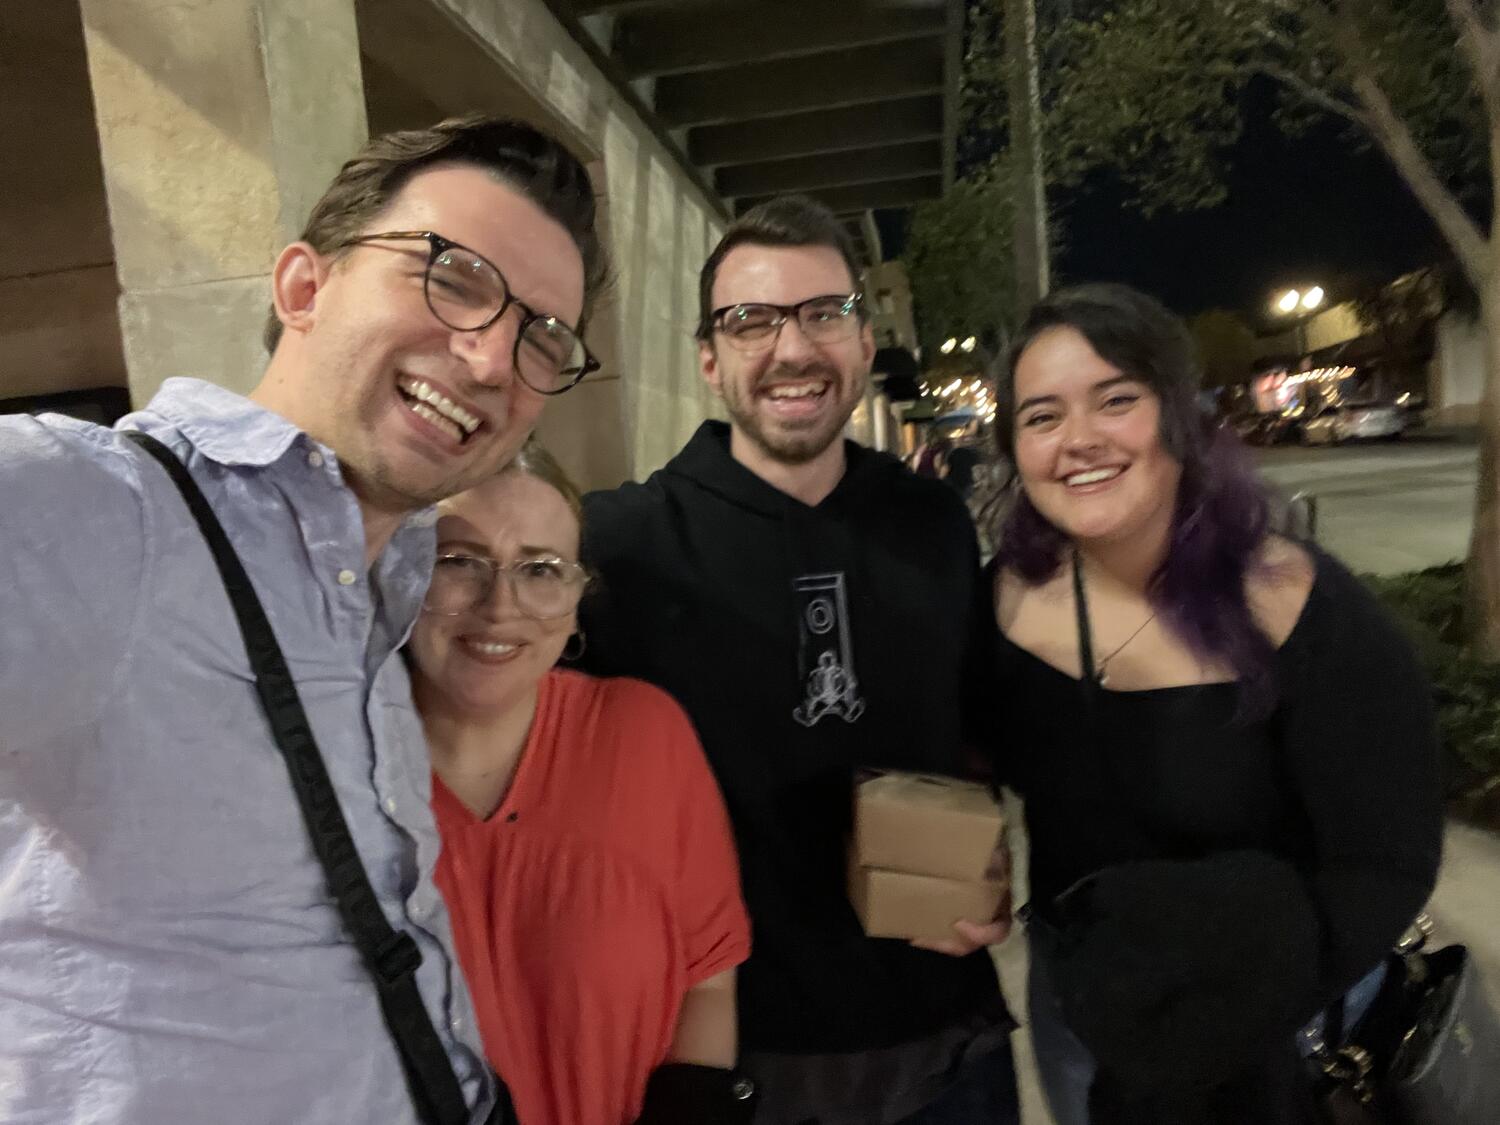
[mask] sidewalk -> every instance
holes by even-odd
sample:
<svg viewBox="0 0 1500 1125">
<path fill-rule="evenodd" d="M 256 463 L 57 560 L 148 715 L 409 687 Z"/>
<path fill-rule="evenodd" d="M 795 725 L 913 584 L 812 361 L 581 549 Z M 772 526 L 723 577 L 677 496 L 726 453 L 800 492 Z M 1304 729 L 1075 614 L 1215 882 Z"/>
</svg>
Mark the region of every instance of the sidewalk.
<svg viewBox="0 0 1500 1125">
<path fill-rule="evenodd" d="M 1475 958 L 1492 1003 L 1500 1010 L 1500 836 L 1476 827 L 1450 821 L 1445 837 L 1444 859 L 1430 911 L 1436 926 L 1434 939 L 1438 945 L 1458 942 L 1467 945 Z"/>
</svg>

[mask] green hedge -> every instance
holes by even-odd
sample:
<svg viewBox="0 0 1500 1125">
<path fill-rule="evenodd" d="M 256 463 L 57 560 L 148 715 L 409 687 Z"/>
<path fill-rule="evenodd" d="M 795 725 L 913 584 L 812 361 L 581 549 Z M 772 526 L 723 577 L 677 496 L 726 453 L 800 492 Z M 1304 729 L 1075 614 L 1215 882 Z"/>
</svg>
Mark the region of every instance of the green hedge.
<svg viewBox="0 0 1500 1125">
<path fill-rule="evenodd" d="M 1450 758 L 1450 795 L 1458 797 L 1478 792 L 1500 774 L 1500 664 L 1481 659 L 1466 645 L 1464 567 L 1455 563 L 1391 577 L 1366 577 L 1368 584 L 1406 627 L 1433 682 L 1443 743 Z"/>
</svg>

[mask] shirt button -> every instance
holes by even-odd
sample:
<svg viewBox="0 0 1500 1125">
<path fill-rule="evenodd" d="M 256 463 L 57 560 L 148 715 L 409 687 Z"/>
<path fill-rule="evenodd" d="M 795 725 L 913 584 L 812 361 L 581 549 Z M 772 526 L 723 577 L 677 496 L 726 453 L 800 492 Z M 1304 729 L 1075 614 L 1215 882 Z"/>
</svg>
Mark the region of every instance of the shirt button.
<svg viewBox="0 0 1500 1125">
<path fill-rule="evenodd" d="M 324 458 L 320 451 L 316 450 L 311 450 L 307 456 L 307 463 L 314 469 L 321 468 L 324 464 Z"/>
<path fill-rule="evenodd" d="M 451 1022 L 451 1030 L 456 1034 L 460 1034 L 463 1032 L 465 1025 L 462 1018 L 454 1018 Z"/>
<path fill-rule="evenodd" d="M 397 800 L 393 797 L 388 797 L 384 803 L 387 812 L 393 815 L 397 812 Z"/>
<path fill-rule="evenodd" d="M 752 1097 L 755 1091 L 754 1083 L 748 1078 L 740 1077 L 731 1086 L 731 1096 L 738 1101 L 745 1101 Z"/>
<path fill-rule="evenodd" d="M 357 575 L 352 570 L 344 569 L 338 573 L 337 580 L 340 585 L 347 586 L 354 584 L 357 580 Z"/>
</svg>

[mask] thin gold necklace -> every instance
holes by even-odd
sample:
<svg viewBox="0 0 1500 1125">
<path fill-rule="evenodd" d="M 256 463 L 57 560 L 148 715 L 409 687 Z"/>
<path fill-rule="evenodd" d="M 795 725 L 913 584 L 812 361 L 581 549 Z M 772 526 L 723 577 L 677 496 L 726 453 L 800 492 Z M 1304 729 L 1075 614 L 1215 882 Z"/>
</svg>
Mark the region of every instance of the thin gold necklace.
<svg viewBox="0 0 1500 1125">
<path fill-rule="evenodd" d="M 1102 687 L 1108 685 L 1107 665 L 1141 634 L 1158 617 L 1158 611 L 1153 610 L 1147 618 L 1119 645 L 1107 655 L 1095 662 L 1094 671 L 1095 682 Z M 1078 581 L 1081 593 L 1087 587 L 1080 568 Z"/>
<path fill-rule="evenodd" d="M 1106 666 L 1143 632 L 1157 618 L 1157 611 L 1153 611 L 1147 619 L 1121 644 L 1106 656 L 1097 662 L 1095 666 L 1095 680 L 1101 686 L 1106 686 L 1109 682 Z"/>
</svg>

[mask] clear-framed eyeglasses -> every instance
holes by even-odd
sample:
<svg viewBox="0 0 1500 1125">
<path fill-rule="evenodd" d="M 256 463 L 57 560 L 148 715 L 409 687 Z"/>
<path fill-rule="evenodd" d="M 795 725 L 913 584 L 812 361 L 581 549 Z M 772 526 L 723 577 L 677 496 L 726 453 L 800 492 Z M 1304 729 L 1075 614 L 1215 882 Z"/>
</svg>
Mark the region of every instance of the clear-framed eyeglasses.
<svg viewBox="0 0 1500 1125">
<path fill-rule="evenodd" d="M 710 326 L 738 350 L 749 352 L 761 351 L 774 345 L 786 320 L 795 318 L 802 333 L 815 344 L 832 344 L 846 341 L 857 332 L 862 320 L 862 294 L 856 293 L 815 296 L 791 306 L 762 303 L 742 303 L 714 309 L 709 318 Z"/>
<path fill-rule="evenodd" d="M 340 244 L 340 248 L 389 241 L 425 241 L 429 248 L 423 282 L 425 300 L 432 314 L 446 326 L 457 331 L 480 332 L 493 325 L 512 305 L 521 311 L 521 320 L 516 334 L 513 357 L 515 370 L 526 386 L 544 395 L 562 394 L 601 366 L 584 345 L 578 330 L 556 317 L 536 312 L 513 295 L 501 271 L 481 255 L 432 231 L 395 231 L 362 235 Z"/>
<path fill-rule="evenodd" d="M 537 620 L 548 620 L 566 616 L 576 609 L 588 580 L 588 571 L 578 563 L 555 556 L 524 557 L 506 565 L 490 558 L 459 553 L 444 553 L 437 558 L 433 574 L 423 605 L 424 611 L 443 616 L 457 616 L 486 603 L 493 595 L 502 576 L 509 585 L 517 608 L 524 616 Z"/>
</svg>

